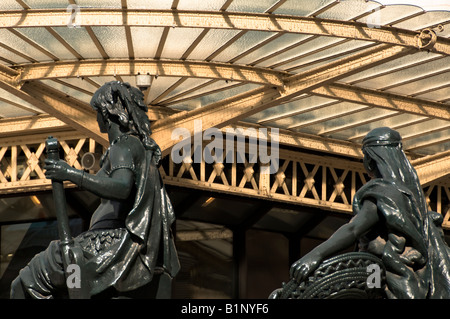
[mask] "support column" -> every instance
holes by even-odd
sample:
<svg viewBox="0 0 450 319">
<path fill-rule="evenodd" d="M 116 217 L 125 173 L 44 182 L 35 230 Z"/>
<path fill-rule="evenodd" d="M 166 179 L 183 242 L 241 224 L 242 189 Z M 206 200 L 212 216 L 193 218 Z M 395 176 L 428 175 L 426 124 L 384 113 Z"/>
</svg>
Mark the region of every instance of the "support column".
<svg viewBox="0 0 450 319">
<path fill-rule="evenodd" d="M 247 288 L 247 271 L 246 248 L 246 230 L 238 228 L 233 230 L 233 280 L 232 295 L 233 299 L 242 299 L 246 298 Z"/>
<path fill-rule="evenodd" d="M 301 236 L 297 234 L 292 234 L 294 235 L 288 236 L 289 244 L 288 250 L 289 248 L 288 257 L 289 267 L 296 261 L 301 257 Z"/>
</svg>

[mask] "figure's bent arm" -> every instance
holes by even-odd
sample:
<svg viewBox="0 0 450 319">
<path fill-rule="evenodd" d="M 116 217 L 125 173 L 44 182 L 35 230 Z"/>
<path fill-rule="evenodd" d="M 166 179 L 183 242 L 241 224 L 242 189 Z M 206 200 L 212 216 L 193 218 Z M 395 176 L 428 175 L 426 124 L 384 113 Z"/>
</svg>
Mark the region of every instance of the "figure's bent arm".
<svg viewBox="0 0 450 319">
<path fill-rule="evenodd" d="M 356 242 L 356 240 L 370 230 L 379 220 L 376 204 L 370 200 L 365 200 L 362 208 L 358 214 L 352 218 L 350 222 L 342 226 L 327 240 L 315 248 L 313 250 L 297 261 L 291 266 L 290 275 L 299 282 L 303 280 L 317 268 L 323 260 L 349 247 Z"/>
<path fill-rule="evenodd" d="M 348 223 L 342 226 L 325 242 L 315 248 L 312 252 L 319 255 L 322 258 L 326 258 L 342 250 L 346 249 L 355 243 L 357 239 L 358 239 L 372 228 L 379 220 L 376 204 L 370 200 L 365 200 L 359 213 L 352 218 Z"/>
<path fill-rule="evenodd" d="M 68 180 L 74 183 L 82 188 L 91 192 L 103 198 L 117 200 L 125 200 L 130 194 L 134 184 L 134 173 L 132 169 L 132 160 L 130 159 L 131 153 L 119 150 L 111 151 L 110 158 L 114 169 L 109 175 L 103 168 L 95 175 L 89 174 L 83 171 L 71 167 L 65 162 L 61 160 L 57 161 L 46 160 L 46 173 L 47 178 L 63 181 Z"/>
<path fill-rule="evenodd" d="M 89 191 L 99 196 L 100 197 L 108 199 L 121 200 L 128 198 L 134 183 L 134 176 L 133 172 L 127 169 L 121 169 L 113 172 L 110 177 L 105 177 L 88 174 L 84 174 L 81 185 L 80 186 L 84 189 Z"/>
</svg>

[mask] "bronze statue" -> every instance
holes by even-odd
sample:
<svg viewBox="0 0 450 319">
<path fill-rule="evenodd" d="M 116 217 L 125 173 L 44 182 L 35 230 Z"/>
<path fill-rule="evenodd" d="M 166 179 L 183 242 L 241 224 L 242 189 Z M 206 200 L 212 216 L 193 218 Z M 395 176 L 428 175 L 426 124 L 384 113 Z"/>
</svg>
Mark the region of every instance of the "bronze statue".
<svg viewBox="0 0 450 319">
<path fill-rule="evenodd" d="M 385 271 L 385 285 L 384 298 L 398 299 L 416 298 L 421 299 L 430 298 L 450 298 L 450 249 L 445 242 L 441 226 L 443 219 L 442 215 L 429 210 L 417 174 L 404 153 L 400 133 L 387 127 L 373 129 L 363 140 L 364 166 L 372 179 L 356 192 L 353 202 L 353 209 L 355 216 L 346 224 L 341 227 L 327 240 L 315 248 L 292 265 L 290 271 L 291 280 L 290 285 L 295 281 L 297 287 L 291 291 L 304 291 L 298 288 L 303 286 L 322 264 L 324 260 L 346 249 L 359 240 L 359 250 L 380 259 Z M 281 290 L 273 293 L 272 298 L 288 297 L 290 295 Z"/>
<path fill-rule="evenodd" d="M 151 137 L 150 121 L 147 116 L 142 92 L 126 83 L 114 81 L 107 83 L 96 91 L 90 104 L 97 113 L 97 119 L 101 132 L 108 134 L 110 145 L 102 157 L 100 170 L 94 175 L 75 169 L 62 160 L 46 159 L 46 177 L 56 181 L 71 181 L 80 187 L 101 197 L 101 203 L 92 216 L 89 229 L 73 239 L 74 247 L 81 248 L 83 258 L 82 273 L 89 277 L 89 297 L 96 298 L 135 297 L 140 298 L 170 298 L 171 290 L 171 280 L 179 270 L 180 266 L 171 230 L 175 217 L 172 206 L 159 174 L 158 167 L 161 156 L 160 148 Z M 35 256 L 12 283 L 11 290 L 11 298 L 58 298 L 67 297 L 67 288 L 59 240 L 54 240 L 45 251 Z"/>
</svg>

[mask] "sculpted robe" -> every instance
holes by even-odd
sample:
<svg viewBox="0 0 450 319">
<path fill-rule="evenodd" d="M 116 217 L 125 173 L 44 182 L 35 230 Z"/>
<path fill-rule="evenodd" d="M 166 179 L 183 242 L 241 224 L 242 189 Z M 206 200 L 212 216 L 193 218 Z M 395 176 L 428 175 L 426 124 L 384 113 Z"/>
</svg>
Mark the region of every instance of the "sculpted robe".
<svg viewBox="0 0 450 319">
<path fill-rule="evenodd" d="M 354 213 L 358 213 L 364 201 L 369 199 L 375 202 L 382 221 L 377 234 L 369 233 L 366 246 L 368 251 L 381 256 L 386 267 L 387 293 L 388 298 L 450 298 L 450 249 L 444 240 L 441 225 L 443 219 L 441 215 L 435 212 L 426 210 L 418 203 L 410 190 L 397 181 L 378 178 L 370 181 L 366 184 L 356 193 L 353 204 Z M 374 237 L 381 234 L 384 245 L 375 244 L 376 239 Z"/>
</svg>

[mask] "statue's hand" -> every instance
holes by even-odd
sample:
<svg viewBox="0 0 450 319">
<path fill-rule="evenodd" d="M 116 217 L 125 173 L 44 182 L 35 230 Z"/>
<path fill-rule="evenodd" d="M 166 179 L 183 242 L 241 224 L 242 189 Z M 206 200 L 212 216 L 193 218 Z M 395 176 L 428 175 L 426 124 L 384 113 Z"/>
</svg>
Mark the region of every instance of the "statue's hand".
<svg viewBox="0 0 450 319">
<path fill-rule="evenodd" d="M 64 161 L 63 160 L 53 161 L 55 160 L 46 159 L 44 169 L 46 169 L 45 174 L 48 179 L 53 179 L 59 181 L 70 180 L 71 172 L 74 169 Z"/>
<path fill-rule="evenodd" d="M 311 252 L 292 264 L 290 271 L 290 276 L 298 282 L 300 282 L 304 280 L 311 274 L 316 270 L 322 261 L 322 258 L 318 255 Z"/>
</svg>

